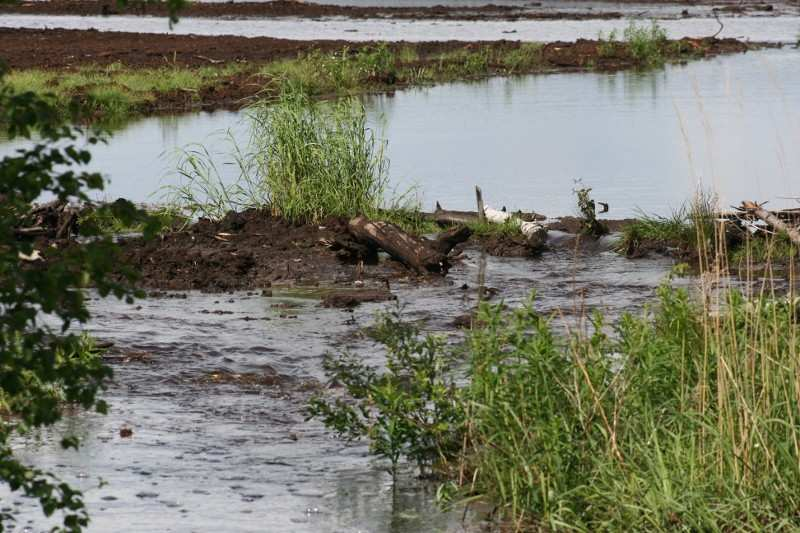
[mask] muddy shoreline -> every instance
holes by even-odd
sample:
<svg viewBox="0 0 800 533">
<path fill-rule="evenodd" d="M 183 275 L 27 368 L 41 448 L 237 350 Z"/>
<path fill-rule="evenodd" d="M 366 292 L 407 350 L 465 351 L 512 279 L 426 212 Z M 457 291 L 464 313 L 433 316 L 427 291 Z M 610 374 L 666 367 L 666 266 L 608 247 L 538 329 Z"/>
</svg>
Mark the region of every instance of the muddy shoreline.
<svg viewBox="0 0 800 533">
<path fill-rule="evenodd" d="M 667 1 L 661 0 L 627 0 L 611 2 L 595 2 L 596 6 L 581 6 L 566 10 L 536 2 L 523 6 L 496 5 L 489 2 L 481 6 L 449 6 L 439 5 L 428 7 L 411 6 L 395 7 L 382 6 L 378 7 L 345 6 L 287 0 L 276 0 L 269 2 L 249 2 L 191 3 L 180 12 L 181 17 L 259 17 L 266 18 L 295 17 L 299 18 L 344 17 L 352 19 L 382 18 L 387 19 L 440 20 L 466 20 L 470 21 L 487 20 L 565 20 L 616 19 L 633 15 L 612 8 L 606 9 L 603 4 L 644 4 L 656 6 L 687 6 L 680 15 L 686 17 L 697 15 L 695 8 L 713 6 L 726 13 L 779 12 L 792 3 L 770 3 L 760 0 L 754 0 L 743 2 L 730 0 L 691 2 L 687 0 Z M 163 4 L 131 3 L 125 8 L 110 0 L 48 0 L 44 1 L 25 1 L 8 4 L 0 4 L 0 13 L 47 15 L 125 15 L 164 16 L 169 13 Z"/>
<path fill-rule="evenodd" d="M 105 66 L 118 63 L 131 68 L 190 67 L 223 66 L 228 63 L 247 63 L 260 64 L 281 59 L 294 58 L 303 53 L 315 50 L 325 52 L 338 51 L 346 48 L 352 52 L 374 47 L 379 43 L 324 40 L 305 41 L 258 37 L 145 34 L 126 32 L 102 32 L 91 30 L 0 28 L 0 40 L 4 44 L 0 54 L 10 69 L 69 69 L 87 66 Z M 565 70 L 591 67 L 600 70 L 618 70 L 633 67 L 635 62 L 628 54 L 616 53 L 603 56 L 598 50 L 598 41 L 581 39 L 575 42 L 553 42 L 544 44 L 542 70 Z M 488 47 L 501 51 L 516 50 L 523 44 L 515 40 L 478 42 L 452 40 L 414 43 L 404 42 L 388 43 L 392 51 L 411 46 L 420 56 L 419 67 L 425 67 L 437 54 Z M 671 42 L 684 44 L 704 57 L 742 52 L 763 47 L 765 43 L 746 43 L 735 39 L 685 38 Z"/>
<path fill-rule="evenodd" d="M 179 113 L 197 110 L 240 109 L 258 95 L 267 95 L 280 85 L 259 68 L 277 60 L 295 59 L 313 51 L 328 53 L 346 51 L 351 54 L 374 49 L 379 43 L 317 40 L 299 41 L 261 37 L 173 35 L 53 29 L 0 29 L 1 57 L 12 70 L 40 69 L 50 71 L 72 72 L 87 68 L 123 67 L 131 69 L 215 68 L 221 72 L 214 82 L 196 91 L 171 90 L 156 93 L 149 99 L 137 103 L 131 110 L 131 115 L 151 115 Z M 542 46 L 539 60 L 521 70 L 510 72 L 504 64 L 489 61 L 481 71 L 470 75 L 467 80 L 499 75 L 586 71 L 618 71 L 637 67 L 638 61 L 622 46 L 604 51 L 597 40 L 579 40 L 575 42 L 552 42 Z M 386 45 L 398 57 L 402 50 L 413 50 L 417 58 L 413 63 L 398 65 L 398 74 L 388 79 L 368 79 L 358 92 L 390 92 L 418 84 L 414 79 L 405 79 L 403 72 L 442 70 L 442 58 L 487 51 L 497 58 L 518 50 L 525 44 L 514 41 L 472 42 L 447 41 L 414 43 L 397 42 Z M 682 61 L 742 52 L 763 47 L 757 43 L 747 43 L 732 39 L 684 39 L 671 42 L 666 53 L 666 61 Z M 94 86 L 71 88 L 71 98 L 89 101 Z M 236 67 L 232 73 L 223 70 L 228 66 Z"/>
<path fill-rule="evenodd" d="M 141 288 L 173 291 L 192 290 L 219 292 L 248 290 L 269 293 L 273 287 L 354 288 L 359 290 L 358 294 L 338 293 L 320 294 L 326 305 L 334 307 L 351 307 L 365 301 L 384 301 L 392 298 L 388 291 L 395 282 L 432 284 L 447 283 L 447 277 L 440 274 L 419 274 L 383 253 L 375 260 L 360 260 L 341 253 L 333 243 L 342 237 L 350 239 L 346 219 L 331 218 L 319 224 L 293 224 L 257 210 L 250 210 L 242 213 L 231 213 L 218 223 L 203 219 L 186 228 L 166 233 L 158 238 L 146 241 L 138 237 L 119 239 L 120 261 L 138 273 L 138 284 Z M 591 254 L 607 250 L 611 241 L 579 236 L 580 221 L 572 216 L 551 221 L 548 226 L 557 233 L 544 248 L 532 249 L 521 235 L 517 237 L 502 234 L 474 235 L 467 241 L 456 246 L 450 254 L 451 265 L 458 265 L 466 250 L 478 248 L 495 257 L 539 259 L 544 251 L 581 250 Z M 631 220 L 610 220 L 604 221 L 613 232 L 621 231 Z"/>
</svg>

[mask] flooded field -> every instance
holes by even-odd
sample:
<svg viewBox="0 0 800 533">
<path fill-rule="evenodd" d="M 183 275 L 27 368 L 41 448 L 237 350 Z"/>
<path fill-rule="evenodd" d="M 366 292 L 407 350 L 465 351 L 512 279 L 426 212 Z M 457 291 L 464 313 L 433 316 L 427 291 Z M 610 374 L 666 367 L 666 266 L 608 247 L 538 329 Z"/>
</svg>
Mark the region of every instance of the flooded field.
<svg viewBox="0 0 800 533">
<path fill-rule="evenodd" d="M 109 356 L 115 370 L 115 382 L 106 396 L 113 408 L 108 416 L 73 415 L 41 437 L 18 443 L 20 456 L 39 466 L 52 468 L 85 491 L 92 518 L 91 531 L 265 531 L 259 524 L 270 524 L 266 531 L 322 532 L 390 531 L 398 533 L 424 531 L 479 531 L 480 516 L 470 514 L 462 524 L 462 508 L 446 514 L 435 506 L 435 484 L 417 483 L 409 472 L 395 490 L 383 464 L 369 457 L 365 445 L 346 446 L 333 439 L 318 423 L 304 423 L 303 405 L 324 377 L 321 360 L 326 352 L 352 348 L 370 363 L 381 365 L 381 353 L 361 331 L 374 323 L 375 311 L 394 309 L 394 304 L 366 304 L 352 312 L 322 308 L 312 289 L 273 290 L 272 296 L 243 292 L 227 294 L 167 293 L 141 301 L 134 307 L 104 299 L 91 302 L 93 320 L 88 329 L 97 337 L 118 343 Z M 541 312 L 563 311 L 562 324 L 576 326 L 576 317 L 589 310 L 603 310 L 610 318 L 642 306 L 669 270 L 672 260 L 660 258 L 632 262 L 607 249 L 611 240 L 589 255 L 560 251 L 539 260 L 487 258 L 473 248 L 444 281 L 427 287 L 402 282 L 392 286 L 407 319 L 422 321 L 426 330 L 445 333 L 456 340 L 452 322 L 475 306 L 482 261 L 486 286 L 499 289 L 495 298 L 516 306 L 536 289 Z M 41 531 L 43 523 L 30 503 L 16 498 L 10 505 L 30 531 Z M 63 431 L 73 431 L 86 442 L 79 452 L 63 452 L 56 443 Z M 133 437 L 120 438 L 119 429 L 132 428 Z"/>
<path fill-rule="evenodd" d="M 437 41 L 448 40 L 481 41 L 507 39 L 522 41 L 574 41 L 581 38 L 595 39 L 600 32 L 623 31 L 628 25 L 628 20 L 525 20 L 515 21 L 403 20 L 382 20 L 376 19 L 354 20 L 343 18 L 303 19 L 284 18 L 272 19 L 219 19 L 186 18 L 172 28 L 163 17 L 118 16 L 114 17 L 90 16 L 48 16 L 7 14 L 0 17 L 0 27 L 86 29 L 96 29 L 100 31 L 126 31 L 144 33 L 166 33 L 208 35 L 265 36 L 277 38 L 308 40 L 388 41 Z M 778 17 L 748 16 L 725 18 L 723 31 L 719 36 L 762 42 L 796 43 L 800 17 L 795 15 Z M 692 18 L 688 19 L 665 19 L 660 22 L 670 38 L 711 36 L 718 32 L 720 26 L 714 18 Z"/>
<path fill-rule="evenodd" d="M 604 488 L 623 486 L 618 475 L 659 459 L 653 479 L 647 467 L 620 501 L 634 512 L 647 507 L 636 491 L 666 492 L 677 501 L 689 490 L 663 472 L 717 472 L 729 465 L 699 463 L 656 442 L 699 443 L 715 458 L 729 451 L 704 429 L 724 426 L 712 417 L 724 367 L 732 395 L 753 393 L 741 411 L 727 396 L 719 411 L 731 420 L 732 449 L 746 449 L 756 460 L 736 484 L 768 467 L 794 473 L 798 428 L 782 441 L 762 438 L 762 426 L 781 434 L 797 404 L 797 370 L 779 356 L 798 353 L 792 231 L 800 216 L 783 212 L 764 219 L 757 204 L 723 226 L 716 204 L 698 218 L 657 227 L 669 236 L 627 232 L 642 213 L 668 216 L 700 192 L 713 192 L 722 211 L 745 200 L 767 202 L 770 209 L 797 206 L 800 193 L 800 52 L 787 45 L 644 70 L 575 72 L 489 78 L 362 95 L 363 109 L 343 106 L 333 115 L 318 115 L 311 96 L 285 88 L 277 100 L 284 122 L 268 123 L 288 139 L 267 146 L 286 166 L 283 182 L 270 180 L 269 208 L 225 213 L 215 220 L 170 218 L 167 229 L 151 242 L 140 238 L 141 225 L 108 230 L 125 263 L 145 274 L 149 295 L 130 305 L 88 290 L 91 319 L 81 330 L 112 347 L 102 355 L 115 374 L 103 396 L 111 406 L 105 417 L 69 407 L 55 426 L 10 438 L 12 449 L 24 463 L 55 473 L 84 493 L 91 521 L 88 532 L 473 533 L 498 530 L 509 501 L 475 485 L 481 471 L 472 438 L 486 404 L 458 388 L 478 371 L 504 416 L 486 416 L 519 428 L 525 445 L 508 455 L 493 438 L 487 439 L 515 479 L 529 478 L 527 506 L 539 505 L 535 491 L 549 483 L 547 468 L 572 468 L 589 479 L 574 490 L 541 492 L 541 501 L 598 489 L 565 515 L 581 531 L 585 508 L 602 508 Z M 440 334 L 457 356 L 446 385 L 466 406 L 454 423 L 458 455 L 435 450 L 473 493 L 499 499 L 475 505 L 440 506 L 437 481 L 418 476 L 409 452 L 395 480 L 388 460 L 376 458 L 365 441 L 342 442 L 318 420 L 307 421 L 309 400 L 318 393 L 337 394 L 347 383 L 330 383 L 326 355 L 350 351 L 365 365 L 392 369 L 373 325 L 386 312 L 396 312 L 426 333 Z M 209 19 L 187 17 L 171 30 L 164 17 L 0 15 L 0 26 L 314 39 L 435 41 L 466 40 L 572 41 L 626 28 L 628 20 L 409 20 L 325 18 Z M 185 150 L 208 150 L 224 185 L 239 177 L 232 146 L 246 149 L 251 133 L 246 110 L 143 118 L 124 125 L 103 145 L 92 147 L 91 169 L 102 173 L 109 183 L 98 200 L 122 198 L 149 205 L 170 202 L 169 189 L 183 184 L 175 166 Z M 28 197 L 0 247 L 0 265 L 15 265 L 18 280 L 66 263 L 69 252 L 101 242 L 81 237 L 81 225 L 101 211 L 54 203 L 35 216 Z M 475 210 L 477 184 L 489 206 L 528 211 L 531 217 L 499 227 L 472 213 L 455 213 L 463 239 L 433 239 L 431 213 L 386 208 L 377 159 L 363 143 L 366 128 L 385 144 L 390 189 L 418 197 L 422 209 Z M 713 35 L 720 27 L 705 4 L 682 20 L 683 4 L 497 1 L 498 5 L 570 12 L 613 9 L 642 18 L 657 17 L 669 37 Z M 722 36 L 777 43 L 797 42 L 800 16 L 784 14 L 795 6 L 780 4 L 781 17 L 765 12 L 725 18 Z M 482 300 L 516 309 L 534 294 L 532 314 L 483 346 L 462 344 Z M 0 511 L 16 518 L 9 531 L 45 532 L 60 522 L 43 516 L 39 502 L 0 485 Z M 691 521 L 720 484 L 697 490 L 697 501 L 666 502 L 650 522 L 668 529 L 713 530 L 714 519 Z M 331 0 L 336 6 L 479 5 L 479 0 Z M 534 414 L 556 404 L 540 426 L 528 425 L 504 406 L 507 394 Z M 338 307 L 323 298 L 333 291 L 388 294 Z M 754 489 L 740 500 L 754 502 L 753 524 L 773 521 Z M 326 194 L 353 209 L 309 215 Z M 764 248 L 773 247 L 772 230 L 786 232 L 774 272 Z M 594 200 L 609 203 L 610 228 L 597 229 Z M 30 144 L 0 138 L 0 159 Z M 720 299 L 728 287 L 754 289 L 737 301 Z M 629 522 L 601 511 L 584 524 Z M 646 309 L 664 315 L 652 324 L 629 317 Z M 61 439 L 72 434 L 82 439 L 80 450 L 62 450 Z M 539 442 L 557 443 L 552 449 L 581 448 L 572 455 L 555 455 Z M 402 382 L 435 380 L 415 369 Z M 778 524 L 789 507 L 776 495 Z M 666 280 L 689 293 L 659 291 Z M 724 227 L 716 243 L 701 232 Z M 694 428 L 678 436 L 684 414 Z M 776 299 L 749 301 L 760 289 Z M 532 527 L 549 524 L 522 511 Z M 592 188 L 579 212 L 580 187 Z M 482 348 L 491 364 L 473 364 Z M 21 293 L 20 284 L 6 284 L 5 294 Z M 280 184 L 289 190 L 283 205 L 277 199 Z M 719 524 L 735 523 L 746 515 L 734 513 Z M 6 415 L 5 391 L 0 388 L 0 414 Z M 763 461 L 761 445 L 778 452 Z M 597 312 L 606 318 L 595 328 L 590 322 Z M 547 316 L 556 335 L 543 334 Z M 649 35 L 662 46 L 683 46 Z M 643 435 L 644 446 L 624 448 Z M 560 432 L 565 440 L 538 441 Z M 561 335 L 588 333 L 563 343 Z M 366 193 L 338 194 L 362 186 Z M 654 426 L 631 424 L 637 416 Z M 120 280 L 119 264 L 108 272 Z"/>
<path fill-rule="evenodd" d="M 666 216 L 701 188 L 716 191 L 723 206 L 747 199 L 768 200 L 775 206 L 793 205 L 783 197 L 800 195 L 800 153 L 790 148 L 800 142 L 800 53 L 792 49 L 762 51 L 667 67 L 664 71 L 568 74 L 505 78 L 400 91 L 364 99 L 375 130 L 387 143 L 392 183 L 400 192 L 414 186 L 427 210 L 437 201 L 454 210 L 473 207 L 472 186 L 479 184 L 487 191 L 488 201 L 516 208 L 538 210 L 554 217 L 574 213 L 574 179 L 593 188 L 597 197 L 611 203 L 610 217 L 630 217 L 642 211 Z M 238 171 L 226 156 L 231 149 L 225 130 L 245 146 L 248 128 L 240 113 L 222 112 L 184 116 L 151 118 L 136 122 L 114 135 L 109 145 L 95 148 L 93 167 L 105 173 L 110 181 L 105 196 L 151 203 L 161 198 L 160 187 L 180 182 L 174 171 L 177 149 L 199 142 L 218 155 L 223 179 L 234 180 Z M 0 144 L 0 154 L 11 153 L 13 146 Z"/>
</svg>

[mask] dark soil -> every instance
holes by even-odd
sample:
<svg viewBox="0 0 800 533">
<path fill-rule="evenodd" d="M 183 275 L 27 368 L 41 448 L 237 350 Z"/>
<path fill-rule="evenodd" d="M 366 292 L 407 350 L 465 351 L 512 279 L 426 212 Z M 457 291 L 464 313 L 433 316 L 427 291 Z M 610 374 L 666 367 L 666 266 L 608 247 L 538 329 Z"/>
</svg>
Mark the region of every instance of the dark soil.
<svg viewBox="0 0 800 533">
<path fill-rule="evenodd" d="M 201 290 L 213 292 L 237 290 L 271 290 L 271 286 L 322 286 L 322 305 L 333 307 L 353 307 L 365 302 L 386 301 L 394 298 L 389 288 L 392 280 L 409 277 L 420 281 L 442 279 L 440 275 L 418 276 L 398 262 L 385 258 L 372 264 L 343 260 L 332 244 L 349 235 L 346 219 L 330 219 L 322 224 L 295 225 L 257 210 L 241 213 L 232 213 L 219 223 L 203 219 L 183 230 L 167 233 L 160 238 L 149 241 L 138 238 L 120 240 L 121 261 L 135 270 L 140 276 L 139 285 L 144 288 L 166 290 Z M 523 237 L 503 236 L 475 236 L 467 243 L 462 243 L 451 254 L 451 260 L 457 261 L 459 253 L 467 246 L 481 246 L 491 255 L 506 257 L 537 257 L 542 250 L 531 250 Z M 626 221 L 609 221 L 615 231 Z M 591 250 L 591 239 L 586 238 L 585 249 Z M 568 229 L 568 222 L 562 222 L 559 227 Z"/>
<path fill-rule="evenodd" d="M 469 7 L 441 6 L 423 7 L 373 7 L 339 6 L 288 0 L 277 0 L 268 2 L 247 2 L 191 3 L 178 14 L 182 17 L 262 17 L 266 18 L 289 17 L 317 18 L 322 17 L 345 17 L 355 19 L 378 18 L 405 19 L 509 20 L 532 19 L 557 19 L 620 18 L 624 15 L 616 11 L 563 12 L 537 9 L 533 6 L 525 8 L 512 6 L 488 5 Z M 132 1 L 127 7 L 121 7 L 113 0 L 49 0 L 45 1 L 26 1 L 9 4 L 0 4 L 0 13 L 40 14 L 45 15 L 133 15 L 166 16 L 169 12 L 164 4 L 150 4 Z"/>
<path fill-rule="evenodd" d="M 120 241 L 122 260 L 140 273 L 139 286 L 169 290 L 185 290 L 194 289 L 217 291 L 266 288 L 276 284 L 306 285 L 331 284 L 352 284 L 362 278 L 376 280 L 384 287 L 389 279 L 408 274 L 401 265 L 390 260 L 374 265 L 348 264 L 339 260 L 327 244 L 338 234 L 346 232 L 346 220 L 331 219 L 322 225 L 294 225 L 256 210 L 238 214 L 232 213 L 219 223 L 202 220 L 185 230 L 166 234 L 160 239 L 147 241 L 137 238 Z"/>
<path fill-rule="evenodd" d="M 131 68 L 186 67 L 207 67 L 231 62 L 261 64 L 280 59 L 293 58 L 310 50 L 337 51 L 346 47 L 352 51 L 374 47 L 377 43 L 362 43 L 342 41 L 302 41 L 257 37 L 144 34 L 124 32 L 101 32 L 94 30 L 85 30 L 0 28 L 0 55 L 11 69 L 39 68 L 50 69 L 66 69 L 89 65 L 104 66 L 119 63 Z M 610 70 L 629 68 L 637 64 L 623 46 L 602 58 L 598 51 L 598 42 L 593 40 L 580 40 L 576 42 L 555 42 L 547 44 L 543 51 L 543 60 L 537 70 L 543 71 L 584 69 L 590 66 L 597 69 Z M 522 43 L 514 41 L 472 42 L 456 41 L 445 42 L 391 43 L 394 48 L 413 47 L 421 58 L 418 67 L 428 66 L 442 53 L 488 46 L 499 52 L 517 49 Z M 681 40 L 684 48 L 701 57 L 746 51 L 755 45 L 731 39 L 686 39 Z M 243 86 L 247 80 L 226 80 L 228 85 Z M 264 88 L 261 84 L 255 83 L 254 89 Z"/>
<path fill-rule="evenodd" d="M 262 17 L 266 18 L 289 17 L 317 18 L 322 17 L 345 17 L 353 19 L 376 18 L 446 20 L 570 20 L 623 18 L 626 14 L 611 10 L 588 8 L 583 11 L 561 11 L 532 2 L 522 7 L 487 4 L 480 6 L 387 7 L 339 6 L 289 0 L 277 0 L 268 2 L 227 2 L 209 3 L 201 2 L 191 3 L 180 12 L 180 17 Z M 133 15 L 166 16 L 168 12 L 164 4 L 153 4 L 140 1 L 131 1 L 127 7 L 120 6 L 113 0 L 49 0 L 45 1 L 24 1 L 0 4 L 0 13 L 36 14 L 41 15 Z M 741 13 L 753 11 L 775 11 L 775 5 L 763 1 L 717 0 L 694 1 L 684 0 L 671 1 L 657 0 L 627 0 L 631 2 L 649 4 L 673 4 L 690 6 L 705 5 L 714 5 L 726 13 Z M 626 0 L 614 0 L 614 3 L 626 3 Z M 783 3 L 777 2 L 778 7 L 782 7 Z"/>
</svg>

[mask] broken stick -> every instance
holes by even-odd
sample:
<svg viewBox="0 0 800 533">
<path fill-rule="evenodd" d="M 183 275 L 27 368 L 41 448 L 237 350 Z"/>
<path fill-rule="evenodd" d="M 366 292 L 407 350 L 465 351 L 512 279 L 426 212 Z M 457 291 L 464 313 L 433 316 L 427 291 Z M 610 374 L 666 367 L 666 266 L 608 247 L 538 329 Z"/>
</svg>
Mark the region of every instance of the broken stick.
<svg viewBox="0 0 800 533">
<path fill-rule="evenodd" d="M 793 243 L 800 246 L 800 231 L 796 228 L 790 226 L 783 221 L 774 214 L 766 210 L 757 203 L 750 201 L 744 201 L 741 208 L 745 211 L 754 215 L 777 230 L 785 232 Z"/>
</svg>

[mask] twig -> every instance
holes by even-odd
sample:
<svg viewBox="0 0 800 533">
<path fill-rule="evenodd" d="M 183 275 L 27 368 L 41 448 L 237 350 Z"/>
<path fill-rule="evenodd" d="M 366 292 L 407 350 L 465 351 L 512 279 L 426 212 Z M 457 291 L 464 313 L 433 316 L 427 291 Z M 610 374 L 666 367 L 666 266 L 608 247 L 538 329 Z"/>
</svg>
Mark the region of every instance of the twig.
<svg viewBox="0 0 800 533">
<path fill-rule="evenodd" d="M 712 34 L 711 39 L 715 39 L 723 30 L 724 29 L 724 25 L 720 19 L 716 10 L 712 10 L 713 15 L 720 27 L 718 31 L 713 35 Z"/>
</svg>

